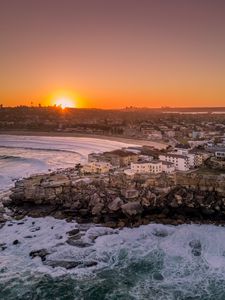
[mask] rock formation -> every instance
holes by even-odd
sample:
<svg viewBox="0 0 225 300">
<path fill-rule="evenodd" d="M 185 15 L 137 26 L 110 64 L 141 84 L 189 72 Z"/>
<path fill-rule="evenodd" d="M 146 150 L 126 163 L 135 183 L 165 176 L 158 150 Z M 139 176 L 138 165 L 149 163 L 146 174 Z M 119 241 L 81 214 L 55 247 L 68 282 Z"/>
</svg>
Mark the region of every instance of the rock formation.
<svg viewBox="0 0 225 300">
<path fill-rule="evenodd" d="M 16 217 L 19 218 L 27 214 L 34 217 L 50 215 L 59 218 L 75 218 L 79 222 L 89 222 L 102 223 L 110 227 L 136 226 L 153 222 L 180 224 L 186 222 L 200 222 L 225 223 L 225 181 L 223 177 L 207 176 L 202 176 L 195 174 L 180 174 L 172 176 L 163 175 L 159 176 L 145 176 L 139 175 L 133 178 L 127 178 L 125 174 L 103 175 L 98 175 L 87 177 L 72 176 L 72 174 L 51 174 L 31 177 L 17 182 L 12 190 L 10 207 L 12 208 Z"/>
</svg>

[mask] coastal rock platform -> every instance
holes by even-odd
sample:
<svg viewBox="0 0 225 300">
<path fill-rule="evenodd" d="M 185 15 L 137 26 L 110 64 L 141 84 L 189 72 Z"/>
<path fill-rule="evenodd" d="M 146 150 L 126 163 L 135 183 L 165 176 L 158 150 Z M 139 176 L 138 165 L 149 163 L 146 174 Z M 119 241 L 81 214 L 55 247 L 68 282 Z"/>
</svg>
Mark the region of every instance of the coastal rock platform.
<svg viewBox="0 0 225 300">
<path fill-rule="evenodd" d="M 80 223 L 90 222 L 102 224 L 109 227 L 116 228 L 127 226 L 132 227 L 150 223 L 174 224 L 175 225 L 192 222 L 201 223 L 225 224 L 225 181 L 223 177 L 212 178 L 208 178 L 194 174 L 177 175 L 145 176 L 138 175 L 133 178 L 128 178 L 123 174 L 113 174 L 89 176 L 82 177 L 77 175 L 61 173 L 35 176 L 16 182 L 14 187 L 10 196 L 11 200 L 7 205 L 13 212 L 14 217 L 18 219 L 22 218 L 26 215 L 33 217 L 52 216 L 56 218 L 72 220 L 73 219 Z"/>
</svg>

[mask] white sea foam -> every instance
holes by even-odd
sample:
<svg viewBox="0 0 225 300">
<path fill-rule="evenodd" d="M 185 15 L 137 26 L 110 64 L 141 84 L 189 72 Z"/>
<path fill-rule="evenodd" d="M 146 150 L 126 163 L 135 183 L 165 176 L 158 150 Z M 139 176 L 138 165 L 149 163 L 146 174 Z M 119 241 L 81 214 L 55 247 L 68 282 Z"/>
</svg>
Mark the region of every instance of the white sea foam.
<svg viewBox="0 0 225 300">
<path fill-rule="evenodd" d="M 120 280 L 126 285 L 126 281 L 132 281 L 133 288 L 129 288 L 129 293 L 136 299 L 148 299 L 149 291 L 154 299 L 183 299 L 182 297 L 172 298 L 171 293 L 177 292 L 193 298 L 198 291 L 200 295 L 207 295 L 211 293 L 212 286 L 218 286 L 220 281 L 225 282 L 225 258 L 224 254 L 225 248 L 225 228 L 209 225 L 181 225 L 176 227 L 156 224 L 152 224 L 130 229 L 117 230 L 91 225 L 91 228 L 86 231 L 81 230 L 81 240 L 89 242 L 90 246 L 83 248 L 72 246 L 66 243 L 69 236 L 66 232 L 80 226 L 75 223 L 68 223 L 63 220 L 57 220 L 51 217 L 33 219 L 26 217 L 23 224 L 19 221 L 7 222 L 0 232 L 1 243 L 6 243 L 7 248 L 1 252 L 1 270 L 5 270 L 0 276 L 0 284 L 16 278 L 26 278 L 27 274 L 38 278 L 44 274 L 57 278 L 63 276 L 69 276 L 75 280 L 80 280 L 82 284 L 92 278 L 93 287 L 103 280 Z M 43 263 L 40 258 L 32 259 L 29 255 L 30 251 L 42 249 L 47 249 L 51 254 L 47 256 L 47 261 L 61 261 L 96 262 L 97 266 L 87 267 L 82 264 L 70 271 L 60 267 L 53 268 Z M 194 256 L 192 249 L 193 240 L 201 244 L 200 255 Z M 20 242 L 16 245 L 12 245 L 15 238 Z M 25 238 L 31 234 L 32 238 Z M 34 231 L 39 226 L 40 230 Z M 13 223 L 13 227 L 8 225 Z"/>
<path fill-rule="evenodd" d="M 24 220 L 18 221 L 8 221 L 4 227 L 0 230 L 1 243 L 6 243 L 7 247 L 2 253 L 2 262 L 4 266 L 17 272 L 26 265 L 26 268 L 44 270 L 52 271 L 52 267 L 44 267 L 40 259 L 30 259 L 29 252 L 33 250 L 46 249 L 51 253 L 49 257 L 50 260 L 96 260 L 98 264 L 97 268 L 106 267 L 127 266 L 133 261 L 144 260 L 156 253 L 163 256 L 163 264 L 161 271 L 165 278 L 173 276 L 177 277 L 179 272 L 179 281 L 184 275 L 185 271 L 198 268 L 203 266 L 208 268 L 210 272 L 221 272 L 225 280 L 225 239 L 223 238 L 225 234 L 225 228 L 209 225 L 182 225 L 175 227 L 156 224 L 145 225 L 138 228 L 126 228 L 122 230 L 116 230 L 104 227 L 92 226 L 86 231 L 81 231 L 82 235 L 81 240 L 91 243 L 90 247 L 82 248 L 71 246 L 66 243 L 69 235 L 65 233 L 79 226 L 77 223 L 68 223 L 63 220 L 57 220 L 51 217 L 33 219 L 27 216 Z M 190 244 L 192 240 L 198 241 L 201 245 L 201 256 L 194 256 Z M 19 245 L 13 245 L 13 240 L 19 240 Z M 77 273 L 77 269 L 69 272 Z M 27 238 L 27 236 L 32 236 L 32 238 Z M 14 262 L 12 265 L 12 258 Z M 121 261 L 122 252 L 123 256 Z"/>
</svg>

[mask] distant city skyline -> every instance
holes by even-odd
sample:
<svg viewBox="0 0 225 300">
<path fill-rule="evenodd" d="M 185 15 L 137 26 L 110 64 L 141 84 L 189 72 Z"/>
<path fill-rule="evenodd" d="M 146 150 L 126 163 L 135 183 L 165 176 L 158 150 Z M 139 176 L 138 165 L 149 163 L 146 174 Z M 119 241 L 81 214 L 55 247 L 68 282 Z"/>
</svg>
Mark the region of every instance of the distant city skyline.
<svg viewBox="0 0 225 300">
<path fill-rule="evenodd" d="M 0 56 L 1 60 L 0 77 L 0 105 L 9 106 L 40 104 L 44 106 L 58 104 L 64 106 L 99 108 L 123 108 L 127 106 L 142 107 L 225 107 L 225 0 L 138 0 L 41 0 L 0 1 Z"/>
</svg>

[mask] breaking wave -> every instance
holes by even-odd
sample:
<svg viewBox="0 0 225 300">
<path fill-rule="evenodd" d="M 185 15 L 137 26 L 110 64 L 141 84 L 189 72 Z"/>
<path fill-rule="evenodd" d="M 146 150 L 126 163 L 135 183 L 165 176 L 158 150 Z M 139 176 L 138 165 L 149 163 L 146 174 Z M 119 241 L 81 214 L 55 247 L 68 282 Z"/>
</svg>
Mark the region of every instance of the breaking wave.
<svg viewBox="0 0 225 300">
<path fill-rule="evenodd" d="M 68 238 L 67 231 L 80 226 L 75 223 L 69 223 L 49 217 L 37 219 L 27 218 L 23 221 L 13 222 L 11 226 L 7 223 L 1 231 L 1 241 L 6 243 L 7 247 L 2 253 L 2 260 L 0 276 L 0 298 L 5 299 L 69 299 L 164 299 L 225 299 L 225 228 L 209 225 L 183 225 L 175 227 L 171 226 L 151 224 L 131 229 L 115 230 L 107 228 L 91 226 L 88 230 L 83 230 L 81 225 L 81 239 L 89 245 L 83 248 L 69 245 L 65 242 Z M 40 258 L 30 259 L 29 251 L 40 249 L 40 239 L 42 242 L 41 247 L 46 249 L 51 253 L 44 264 Z M 78 266 L 69 270 L 59 267 L 52 268 L 48 265 L 48 261 L 73 261 L 78 262 Z M 18 245 L 13 245 L 13 239 L 19 239 Z M 39 228 L 36 232 L 32 229 Z"/>
</svg>

